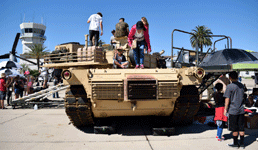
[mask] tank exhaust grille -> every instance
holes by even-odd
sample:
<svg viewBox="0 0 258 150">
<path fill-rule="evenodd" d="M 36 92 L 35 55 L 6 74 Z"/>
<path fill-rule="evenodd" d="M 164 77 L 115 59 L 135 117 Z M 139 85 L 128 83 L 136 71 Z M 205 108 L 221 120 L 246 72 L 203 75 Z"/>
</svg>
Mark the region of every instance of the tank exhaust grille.
<svg viewBox="0 0 258 150">
<path fill-rule="evenodd" d="M 146 99 L 150 100 L 151 99 L 156 100 L 157 98 L 157 87 L 156 80 L 147 80 L 141 81 L 137 80 L 139 81 L 128 81 L 128 99 L 133 100 L 142 99 L 142 100 Z"/>
<path fill-rule="evenodd" d="M 179 95 L 178 89 L 177 85 L 178 86 L 177 82 L 159 82 L 159 88 L 158 86 L 159 91 L 159 95 L 158 98 L 161 99 L 169 99 L 174 97 L 178 97 Z"/>
<path fill-rule="evenodd" d="M 106 100 L 104 99 L 108 100 L 112 99 L 116 100 L 118 99 L 122 99 L 124 98 L 123 85 L 124 84 L 93 84 L 92 87 L 92 97 L 93 99 Z"/>
</svg>

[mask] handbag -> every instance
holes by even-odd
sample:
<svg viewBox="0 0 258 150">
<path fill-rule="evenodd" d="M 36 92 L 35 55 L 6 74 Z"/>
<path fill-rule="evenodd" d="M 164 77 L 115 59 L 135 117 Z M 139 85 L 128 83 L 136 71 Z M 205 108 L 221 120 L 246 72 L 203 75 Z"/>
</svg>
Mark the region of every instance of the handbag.
<svg viewBox="0 0 258 150">
<path fill-rule="evenodd" d="M 135 49 L 137 46 L 137 40 L 135 38 L 132 43 L 132 47 L 130 48 Z"/>
</svg>

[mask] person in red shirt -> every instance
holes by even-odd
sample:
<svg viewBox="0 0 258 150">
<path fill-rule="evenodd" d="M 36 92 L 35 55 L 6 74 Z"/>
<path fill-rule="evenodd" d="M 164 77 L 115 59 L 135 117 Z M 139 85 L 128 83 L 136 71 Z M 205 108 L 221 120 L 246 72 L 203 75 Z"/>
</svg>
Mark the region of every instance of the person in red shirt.
<svg viewBox="0 0 258 150">
<path fill-rule="evenodd" d="M 225 139 L 224 138 L 222 135 L 223 129 L 223 125 L 224 127 L 225 122 L 227 122 L 227 116 L 224 115 L 223 112 L 224 114 L 225 102 L 225 97 L 224 99 L 222 91 L 223 89 L 223 85 L 222 83 L 218 83 L 215 85 L 215 89 L 217 90 L 213 95 L 216 105 L 215 106 L 215 114 L 214 121 L 216 121 L 217 127 L 217 135 L 216 137 L 220 142 Z"/>
<path fill-rule="evenodd" d="M 6 84 L 5 80 L 6 76 L 5 73 L 3 73 L 1 74 L 0 83 L 0 98 L 1 108 L 4 109 L 5 109 L 4 104 L 4 100 L 6 96 Z"/>
</svg>

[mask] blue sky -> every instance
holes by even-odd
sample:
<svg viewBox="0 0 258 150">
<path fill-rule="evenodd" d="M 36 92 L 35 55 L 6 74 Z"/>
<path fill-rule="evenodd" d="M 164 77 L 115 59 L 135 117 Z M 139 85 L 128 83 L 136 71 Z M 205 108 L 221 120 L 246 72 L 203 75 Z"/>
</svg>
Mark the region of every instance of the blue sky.
<svg viewBox="0 0 258 150">
<path fill-rule="evenodd" d="M 212 30 L 214 35 L 226 35 L 231 37 L 233 41 L 233 48 L 238 48 L 248 50 L 252 50 L 258 52 L 258 1 L 256 0 L 195 0 L 182 0 L 178 1 L 172 0 L 133 0 L 129 1 L 121 0 L 114 0 L 110 1 L 106 0 L 39 0 L 0 0 L 0 55 L 8 52 L 11 50 L 16 33 L 21 32 L 19 26 L 25 17 L 25 22 L 29 22 L 41 23 L 42 20 L 47 27 L 45 35 L 47 38 L 45 45 L 51 52 L 57 44 L 69 42 L 79 42 L 84 45 L 84 35 L 88 33 L 89 24 L 86 23 L 90 15 L 102 11 L 103 17 L 104 34 L 100 37 L 104 42 L 109 43 L 111 35 L 111 30 L 115 29 L 115 25 L 122 16 L 130 27 L 140 20 L 144 16 L 148 19 L 149 25 L 150 39 L 153 52 L 158 52 L 164 49 L 166 55 L 171 55 L 171 34 L 174 29 L 179 29 L 191 32 L 197 25 L 204 25 Z M 190 36 L 187 34 L 177 33 L 174 34 L 174 46 L 192 49 L 190 43 Z M 226 39 L 215 44 L 218 50 L 225 49 Z M 22 53 L 22 45 L 20 40 L 17 47 L 18 54 Z M 213 38 L 214 41 L 220 38 Z"/>
</svg>

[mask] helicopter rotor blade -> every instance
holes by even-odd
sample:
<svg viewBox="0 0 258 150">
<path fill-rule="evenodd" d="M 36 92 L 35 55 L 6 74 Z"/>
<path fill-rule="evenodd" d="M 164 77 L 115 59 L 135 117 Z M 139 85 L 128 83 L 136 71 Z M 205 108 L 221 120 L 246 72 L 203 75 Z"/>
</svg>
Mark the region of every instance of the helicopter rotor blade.
<svg viewBox="0 0 258 150">
<path fill-rule="evenodd" d="M 31 61 L 25 58 L 15 55 L 17 57 L 21 59 L 31 63 L 35 65 L 37 65 L 37 63 Z"/>
<path fill-rule="evenodd" d="M 7 54 L 1 55 L 0 54 L 0 59 L 8 59 L 10 54 L 8 52 Z"/>
<path fill-rule="evenodd" d="M 17 33 L 15 39 L 15 41 L 14 41 L 11 53 L 14 55 L 15 55 L 16 48 L 19 40 L 20 34 L 21 33 Z"/>
</svg>

